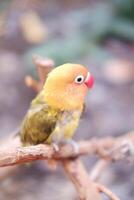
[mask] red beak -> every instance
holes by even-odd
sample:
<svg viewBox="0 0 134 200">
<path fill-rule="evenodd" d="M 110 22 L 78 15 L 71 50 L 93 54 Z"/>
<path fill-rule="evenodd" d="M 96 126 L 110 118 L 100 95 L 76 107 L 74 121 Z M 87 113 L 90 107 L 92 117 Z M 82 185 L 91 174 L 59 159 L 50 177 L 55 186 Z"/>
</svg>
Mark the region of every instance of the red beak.
<svg viewBox="0 0 134 200">
<path fill-rule="evenodd" d="M 91 74 L 89 77 L 85 82 L 85 84 L 86 84 L 88 88 L 92 88 L 94 84 L 94 78 Z"/>
</svg>

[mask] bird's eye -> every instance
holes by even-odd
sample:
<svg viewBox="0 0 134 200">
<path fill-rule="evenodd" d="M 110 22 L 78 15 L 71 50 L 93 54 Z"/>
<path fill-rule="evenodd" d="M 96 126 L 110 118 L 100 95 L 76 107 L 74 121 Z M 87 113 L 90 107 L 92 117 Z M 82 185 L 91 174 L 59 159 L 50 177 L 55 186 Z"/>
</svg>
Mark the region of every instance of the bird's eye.
<svg viewBox="0 0 134 200">
<path fill-rule="evenodd" d="M 79 83 L 79 84 L 84 82 L 84 76 L 80 75 L 75 78 L 75 83 Z"/>
</svg>

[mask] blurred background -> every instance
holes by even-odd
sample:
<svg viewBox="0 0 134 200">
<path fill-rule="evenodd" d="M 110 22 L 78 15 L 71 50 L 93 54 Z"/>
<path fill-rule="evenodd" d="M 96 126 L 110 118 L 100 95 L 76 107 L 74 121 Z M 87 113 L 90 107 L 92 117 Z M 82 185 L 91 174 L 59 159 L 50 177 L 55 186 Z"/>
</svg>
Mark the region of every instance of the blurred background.
<svg viewBox="0 0 134 200">
<path fill-rule="evenodd" d="M 76 0 L 72 1 L 66 0 L 25 0 L 21 1 L 17 0 L 0 0 L 0 128 L 1 126 L 0 136 L 1 140 L 11 134 L 20 124 L 23 117 L 29 106 L 30 102 L 36 94 L 30 89 L 25 86 L 24 79 L 27 74 L 37 78 L 35 67 L 32 62 L 33 55 L 39 55 L 53 59 L 57 65 L 69 62 L 80 63 L 86 65 L 95 76 L 95 87 L 90 93 L 86 101 L 86 109 L 75 137 L 76 140 L 89 139 L 94 136 L 101 137 L 111 135 L 118 136 L 134 128 L 134 0 Z M 59 199 L 66 200 L 71 200 L 75 199 L 75 192 L 73 186 L 67 179 L 60 165 L 56 172 L 50 171 L 44 162 L 35 162 L 30 166 L 22 165 L 18 167 L 4 179 L 0 177 L 0 200 L 11 200 L 15 199 L 20 200 L 55 200 Z M 134 171 L 131 163 L 119 162 L 111 165 L 102 173 L 99 181 L 105 184 L 123 200 L 133 200 L 134 192 Z M 85 157 L 83 159 L 88 171 L 92 168 L 97 158 Z"/>
</svg>

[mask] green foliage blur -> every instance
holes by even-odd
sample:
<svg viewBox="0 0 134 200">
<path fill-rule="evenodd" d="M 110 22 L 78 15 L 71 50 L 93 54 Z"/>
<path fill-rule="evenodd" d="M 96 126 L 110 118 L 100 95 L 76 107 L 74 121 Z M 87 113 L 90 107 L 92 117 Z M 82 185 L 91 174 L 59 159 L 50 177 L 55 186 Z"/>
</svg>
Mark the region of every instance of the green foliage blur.
<svg viewBox="0 0 134 200">
<path fill-rule="evenodd" d="M 64 2 L 62 2 L 63 6 L 63 13 L 58 11 L 58 3 L 61 4 L 61 0 L 56 0 L 52 1 L 56 4 L 49 6 L 54 8 L 51 8 L 49 13 L 49 9 L 46 15 L 45 15 L 46 9 L 45 11 L 44 1 L 42 0 L 39 1 L 33 0 L 32 7 L 34 3 L 35 4 L 32 9 L 37 13 L 45 25 L 47 24 L 48 32 L 49 33 L 48 38 L 41 43 L 36 45 L 29 45 L 24 54 L 24 58 L 27 67 L 28 65 L 31 73 L 33 73 L 34 69 L 31 59 L 32 56 L 38 54 L 44 57 L 49 57 L 55 60 L 57 66 L 66 62 L 80 62 L 83 57 L 90 56 L 90 60 L 95 60 L 100 62 L 105 59 L 113 56 L 110 51 L 106 50 L 103 44 L 107 38 L 118 39 L 129 43 L 134 42 L 134 0 L 124 0 L 98 1 L 94 1 L 94 5 L 91 4 L 90 1 L 86 0 L 82 3 L 82 8 L 81 6 L 77 7 L 76 1 L 70 2 L 74 7 L 68 11 L 66 10 L 66 6 L 64 6 Z M 4 0 L 0 0 L 0 8 L 3 13 L 4 8 L 5 9 L 10 7 L 11 2 L 16 2 L 14 1 Z M 24 10 L 32 10 L 28 6 L 24 9 L 24 2 L 21 2 L 18 4 L 19 9 L 22 7 L 21 12 L 18 10 L 16 16 L 20 17 Z M 35 9 L 37 2 L 42 2 L 42 10 L 43 11 L 39 12 Z M 50 24 L 50 21 L 53 21 L 53 28 Z M 11 6 L 12 11 L 14 12 L 14 6 Z M 15 11 L 16 13 L 17 6 L 15 6 Z M 44 17 L 41 16 L 47 16 L 47 19 Z M 85 4 L 85 7 L 84 4 L 86 2 L 90 2 Z M 32 2 L 32 0 L 26 2 Z M 54 5 L 57 5 L 55 9 Z M 12 4 L 16 5 L 16 3 Z M 19 4 L 23 5 L 21 6 Z"/>
<path fill-rule="evenodd" d="M 134 1 L 132 0 L 116 0 L 118 7 L 118 12 L 117 13 L 119 17 L 125 18 L 132 21 L 134 20 Z"/>
<path fill-rule="evenodd" d="M 90 55 L 90 59 L 94 59 L 100 62 L 107 58 L 112 57 L 111 53 L 106 50 L 101 44 L 107 38 L 117 38 L 129 42 L 134 42 L 134 0 L 113 0 L 112 1 L 97 3 L 93 9 L 90 5 L 88 7 L 81 9 L 74 10 L 68 14 L 65 13 L 65 18 L 68 18 L 73 27 L 73 31 L 69 34 L 62 37 L 56 37 L 52 38 L 43 44 L 31 49 L 26 55 L 26 59 L 30 64 L 31 55 L 38 54 L 46 57 L 50 57 L 55 60 L 57 66 L 62 63 L 69 62 L 80 62 L 83 56 Z M 70 31 L 65 26 L 61 28 L 66 32 Z"/>
</svg>

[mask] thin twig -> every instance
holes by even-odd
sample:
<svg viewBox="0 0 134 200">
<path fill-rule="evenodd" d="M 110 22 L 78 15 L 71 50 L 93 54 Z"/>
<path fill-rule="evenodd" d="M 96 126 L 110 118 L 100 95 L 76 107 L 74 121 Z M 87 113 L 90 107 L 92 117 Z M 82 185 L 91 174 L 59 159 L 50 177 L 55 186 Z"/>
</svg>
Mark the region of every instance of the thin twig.
<svg viewBox="0 0 134 200">
<path fill-rule="evenodd" d="M 98 160 L 98 161 L 94 166 L 92 170 L 90 171 L 90 175 L 89 175 L 91 180 L 94 181 L 98 181 L 98 180 L 106 167 L 111 163 L 107 160 L 102 159 Z"/>
<path fill-rule="evenodd" d="M 110 198 L 112 200 L 120 200 L 114 193 L 103 185 L 98 183 L 95 184 L 99 191 L 100 192 L 104 193 L 104 194 Z"/>
<path fill-rule="evenodd" d="M 34 79 L 30 76 L 26 76 L 25 79 L 25 83 L 27 87 L 31 88 L 36 92 L 38 92 L 40 89 L 40 85 L 38 81 Z"/>
</svg>

